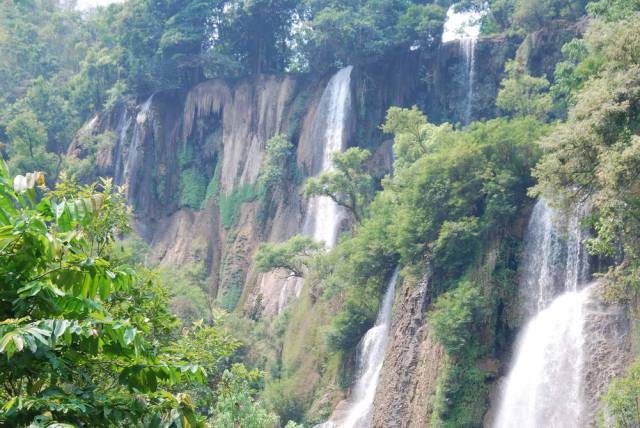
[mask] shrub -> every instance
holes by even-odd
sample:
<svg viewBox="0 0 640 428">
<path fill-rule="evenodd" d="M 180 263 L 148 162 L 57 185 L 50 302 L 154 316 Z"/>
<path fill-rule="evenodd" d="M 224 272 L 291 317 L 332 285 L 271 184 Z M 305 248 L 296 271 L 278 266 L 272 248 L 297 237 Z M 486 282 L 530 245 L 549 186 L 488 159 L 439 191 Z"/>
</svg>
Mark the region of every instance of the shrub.
<svg viewBox="0 0 640 428">
<path fill-rule="evenodd" d="M 182 171 L 180 177 L 180 205 L 194 209 L 200 209 L 205 198 L 206 188 L 206 179 L 202 172 L 194 168 L 189 168 Z"/>
<path fill-rule="evenodd" d="M 435 338 L 442 344 L 449 355 L 454 356 L 459 355 L 473 337 L 472 324 L 480 317 L 483 307 L 483 297 L 481 291 L 467 281 L 463 281 L 457 288 L 442 295 L 437 299 L 429 316 L 429 320 L 434 329 Z"/>
<path fill-rule="evenodd" d="M 245 184 L 236 188 L 228 195 L 221 194 L 219 198 L 220 219 L 223 226 L 226 230 L 232 227 L 237 223 L 240 213 L 240 208 L 243 203 L 254 201 L 260 194 L 258 189 L 255 185 Z"/>
</svg>

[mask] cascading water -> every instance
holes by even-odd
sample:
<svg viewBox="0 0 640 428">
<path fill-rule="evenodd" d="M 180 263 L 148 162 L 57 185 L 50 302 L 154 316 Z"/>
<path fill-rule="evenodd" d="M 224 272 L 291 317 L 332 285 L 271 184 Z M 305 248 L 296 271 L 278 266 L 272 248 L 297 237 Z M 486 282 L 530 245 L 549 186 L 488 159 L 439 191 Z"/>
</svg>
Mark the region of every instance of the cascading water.
<svg viewBox="0 0 640 428">
<path fill-rule="evenodd" d="M 320 172 L 330 171 L 333 167 L 332 156 L 344 149 L 345 141 L 346 127 L 351 109 L 351 100 L 350 77 L 353 66 L 348 66 L 338 71 L 329 81 L 320 99 L 318 106 L 318 114 L 313 125 L 314 129 L 323 130 L 317 144 L 322 144 L 322 156 L 320 166 Z M 311 236 L 317 241 L 324 242 L 327 248 L 331 248 L 336 245 L 339 224 L 344 217 L 344 210 L 328 197 L 321 196 L 312 198 L 308 202 L 306 216 L 303 229 L 304 233 Z M 298 299 L 302 290 L 303 281 L 299 278 L 292 277 L 286 279 L 282 285 L 278 298 L 277 313 L 281 313 L 286 308 L 287 304 L 294 295 Z"/>
<path fill-rule="evenodd" d="M 351 395 L 348 400 L 348 408 L 335 418 L 323 424 L 316 426 L 316 428 L 365 428 L 371 426 L 371 411 L 388 341 L 392 318 L 392 311 L 396 284 L 399 272 L 397 267 L 387 286 L 375 324 L 372 328 L 368 330 L 359 343 L 357 357 L 357 379 L 353 387 Z"/>
<path fill-rule="evenodd" d="M 589 299 L 592 287 L 580 288 L 588 278 L 588 257 L 582 245 L 584 234 L 579 224 L 580 218 L 584 214 L 583 207 L 572 213 L 566 224 L 567 236 L 564 240 L 553 222 L 559 216 L 540 199 L 534 209 L 529 223 L 523 260 L 522 279 L 523 291 L 535 315 L 525 327 L 518 341 L 512 368 L 506 380 L 495 423 L 495 428 L 579 427 L 584 426 L 583 368 L 586 355 L 584 333 L 586 314 L 585 306 Z"/>
<path fill-rule="evenodd" d="M 123 168 L 122 163 L 122 152 L 123 147 L 126 143 L 126 137 L 132 121 L 132 119 L 127 108 L 125 106 L 121 117 L 117 126 L 118 140 L 116 147 L 114 166 L 114 181 L 116 185 L 122 185 L 124 181 L 122 172 Z"/>
<path fill-rule="evenodd" d="M 463 120 L 465 125 L 470 123 L 472 119 L 473 109 L 474 88 L 475 76 L 475 54 L 477 38 L 473 36 L 465 38 L 460 41 L 461 46 L 465 59 L 466 71 L 466 95 L 465 108 L 463 116 Z"/>
<path fill-rule="evenodd" d="M 128 194 L 129 196 L 134 194 L 135 180 L 132 180 L 132 175 L 138 170 L 139 152 L 139 148 L 143 135 L 143 127 L 146 126 L 148 117 L 152 103 L 153 96 L 152 94 L 142 105 L 136 117 L 136 119 L 131 142 L 128 148 L 127 158 L 125 160 L 123 170 L 123 182 L 128 183 Z"/>
<path fill-rule="evenodd" d="M 350 78 L 353 66 L 349 66 L 340 70 L 331 78 L 320 99 L 318 110 L 327 113 L 319 119 L 326 121 L 318 129 L 325 129 L 322 143 L 323 147 L 321 167 L 321 172 L 333 170 L 332 158 L 334 154 L 343 150 L 345 142 L 346 126 L 351 108 L 351 101 Z M 336 243 L 339 224 L 344 215 L 343 211 L 334 201 L 327 197 L 314 197 L 309 200 L 307 211 L 307 217 L 305 221 L 305 232 L 318 241 L 323 241 L 328 248 L 333 247 Z"/>
<path fill-rule="evenodd" d="M 476 45 L 480 32 L 480 26 L 481 20 L 487 11 L 483 9 L 462 10 L 458 11 L 456 5 L 452 5 L 447 12 L 447 18 L 444 25 L 442 40 L 443 43 L 458 41 L 463 56 L 465 60 L 464 76 L 466 84 L 466 93 L 464 109 L 461 113 L 461 120 L 465 125 L 470 123 L 473 118 L 473 106 L 475 75 L 475 57 Z"/>
<path fill-rule="evenodd" d="M 532 212 L 525 238 L 525 245 L 520 273 L 520 287 L 526 315 L 533 316 L 548 306 L 553 299 L 563 287 L 564 277 L 564 256 L 565 248 L 562 240 L 561 231 L 554 222 L 555 211 L 549 208 L 545 201 L 541 199 L 536 204 Z"/>
</svg>

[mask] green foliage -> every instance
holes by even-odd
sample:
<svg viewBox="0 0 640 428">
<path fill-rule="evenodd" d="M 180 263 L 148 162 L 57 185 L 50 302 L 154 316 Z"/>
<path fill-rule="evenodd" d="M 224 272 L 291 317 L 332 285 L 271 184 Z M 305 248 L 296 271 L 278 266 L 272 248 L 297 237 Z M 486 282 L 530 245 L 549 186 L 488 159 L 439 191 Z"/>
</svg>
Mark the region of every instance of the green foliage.
<svg viewBox="0 0 640 428">
<path fill-rule="evenodd" d="M 515 8 L 512 19 L 515 27 L 530 32 L 538 30 L 551 20 L 556 19 L 575 20 L 584 15 L 585 7 L 587 0 L 572 1 L 570 0 L 517 0 L 515 3 Z"/>
<path fill-rule="evenodd" d="M 487 396 L 488 388 L 486 384 L 486 374 L 477 368 L 472 366 L 456 364 L 449 367 L 442 372 L 438 381 L 436 397 L 436 405 L 432 414 L 432 426 L 442 428 L 477 427 L 481 422 L 486 412 L 488 404 Z"/>
<path fill-rule="evenodd" d="M 259 272 L 268 272 L 277 269 L 283 269 L 295 276 L 302 277 L 307 269 L 310 260 L 320 252 L 323 248 L 323 244 L 316 242 L 310 237 L 297 235 L 291 238 L 287 241 L 279 244 L 265 243 L 258 250 L 254 256 L 256 268 Z"/>
<path fill-rule="evenodd" d="M 630 367 L 625 375 L 617 378 L 612 381 L 604 398 L 604 410 L 606 416 L 602 418 L 600 426 L 611 428 L 620 428 L 637 426 L 640 422 L 640 404 L 638 400 L 640 396 L 640 362 L 636 361 Z"/>
<path fill-rule="evenodd" d="M 206 184 L 206 178 L 202 171 L 192 167 L 181 171 L 180 178 L 180 205 L 194 209 L 200 209 L 202 204 L 205 199 L 207 189 Z"/>
<path fill-rule="evenodd" d="M 58 160 L 57 156 L 47 150 L 47 136 L 46 129 L 31 110 L 27 110 L 20 113 L 7 123 L 6 132 L 9 141 L 7 147 L 7 153 L 10 159 L 10 167 L 18 171 L 23 172 L 37 170 L 42 170 L 52 177 L 57 175 Z"/>
<path fill-rule="evenodd" d="M 365 209 L 373 197 L 373 180 L 366 170 L 366 163 L 371 155 L 369 151 L 355 147 L 334 154 L 332 158 L 333 169 L 323 172 L 319 176 L 310 178 L 306 181 L 304 192 L 306 197 L 325 196 L 330 198 L 339 205 L 349 210 L 359 224 L 362 220 Z"/>
<path fill-rule="evenodd" d="M 215 167 L 214 172 L 207 186 L 204 199 L 202 202 L 201 209 L 204 209 L 210 200 L 218 197 L 220 193 L 220 180 L 221 162 L 217 162 Z"/>
<path fill-rule="evenodd" d="M 445 276 L 455 277 L 461 274 L 468 265 L 472 264 L 477 253 L 480 245 L 479 239 L 481 230 L 477 217 L 465 217 L 456 221 L 445 221 L 441 226 L 438 237 L 432 246 L 434 268 L 446 272 Z"/>
<path fill-rule="evenodd" d="M 433 327 L 435 336 L 451 356 L 457 356 L 467 346 L 469 341 L 474 339 L 472 325 L 482 318 L 483 300 L 481 291 L 471 283 L 464 281 L 453 290 L 443 294 L 435 302 L 429 316 L 429 322 Z"/>
<path fill-rule="evenodd" d="M 296 396 L 295 385 L 292 381 L 280 381 L 270 383 L 265 390 L 265 400 L 274 410 L 278 414 L 282 420 L 290 420 L 288 426 L 294 427 L 299 426 L 291 421 L 295 420 L 299 421 L 303 420 L 304 416 L 305 403 L 303 398 Z"/>
<path fill-rule="evenodd" d="M 186 395 L 172 395 L 167 387 L 185 382 L 202 382 L 205 377 L 204 369 L 185 362 L 178 356 L 161 352 L 146 339 L 144 329 L 138 328 L 139 319 L 118 296 L 132 289 L 135 275 L 131 268 L 105 258 L 103 252 L 113 240 L 115 231 L 121 228 L 119 213 L 126 213 L 118 196 L 112 197 L 108 181 L 103 183 L 103 192 L 84 196 L 94 188 L 66 184 L 37 202 L 34 184 L 40 180 L 27 177 L 19 192 L 13 191 L 7 171 L 3 163 L 0 167 L 0 309 L 0 371 L 4 380 L 0 393 L 3 406 L 0 412 L 0 423 L 15 426 L 25 425 L 40 419 L 50 423 L 66 423 L 103 426 L 164 420 L 170 424 L 177 418 L 194 426 L 203 425 Z M 108 308 L 115 305 L 114 313 L 130 313 L 133 317 L 124 319 L 114 318 Z"/>
<path fill-rule="evenodd" d="M 267 411 L 261 403 L 252 397 L 252 389 L 262 381 L 262 374 L 256 370 L 249 371 L 241 365 L 233 365 L 231 369 L 224 372 L 221 382 L 221 394 L 215 409 L 214 426 L 222 428 L 234 428 L 239 426 L 249 428 L 264 428 L 277 427 L 279 417 Z"/>
<path fill-rule="evenodd" d="M 410 166 L 397 170 L 395 178 L 384 187 L 394 194 L 398 204 L 393 214 L 395 219 L 389 223 L 391 239 L 404 260 L 413 261 L 426 251 L 428 244 L 437 240 L 443 222 L 460 220 L 466 217 L 479 217 L 480 230 L 497 230 L 500 224 L 506 224 L 525 201 L 525 189 L 533 183 L 528 172 L 539 155 L 532 140 L 546 131 L 533 117 L 508 121 L 500 119 L 476 124 L 465 132 L 449 132 L 432 134 L 436 137 L 426 144 L 430 149 Z M 394 136 L 402 137 L 405 131 L 399 128 Z"/>
<path fill-rule="evenodd" d="M 501 87 L 496 100 L 496 105 L 503 111 L 511 114 L 515 116 L 533 116 L 542 121 L 552 109 L 552 96 L 548 93 L 549 83 L 545 77 L 534 77 L 529 75 L 524 65 L 518 59 L 506 62 L 505 69 L 507 76 L 501 83 Z"/>
<path fill-rule="evenodd" d="M 463 131 L 454 131 L 447 125 L 436 131 L 416 109 L 404 110 L 393 109 L 385 128 L 394 132 L 394 142 L 402 147 L 403 157 L 399 157 L 394 176 L 383 179 L 383 191 L 377 193 L 360 225 L 350 237 L 343 239 L 327 257 L 328 271 L 320 274 L 328 294 L 337 289 L 344 297 L 342 308 L 335 316 L 328 334 L 329 343 L 333 349 L 352 350 L 364 332 L 372 325 L 385 281 L 398 260 L 406 266 L 423 266 L 425 257 L 434 259 L 434 277 L 431 281 L 430 291 L 433 298 L 453 286 L 472 264 L 486 237 L 502 233 L 528 200 L 525 191 L 534 183 L 529 173 L 539 156 L 539 150 L 533 141 L 547 131 L 535 118 L 500 119 L 474 124 Z M 414 274 L 422 275 L 419 268 Z"/>
<path fill-rule="evenodd" d="M 327 342 L 330 348 L 334 350 L 343 350 L 349 352 L 354 350 L 364 334 L 372 325 L 376 315 L 379 303 L 379 294 L 377 288 L 370 286 L 366 288 L 359 289 L 352 289 L 347 296 L 341 310 L 333 320 L 332 327 L 327 336 Z"/>
<path fill-rule="evenodd" d="M 181 385 L 182 389 L 187 391 L 200 405 L 210 405 L 215 403 L 221 393 L 220 389 L 224 387 L 220 382 L 226 371 L 232 368 L 232 363 L 241 345 L 240 341 L 233 337 L 224 326 L 226 320 L 224 315 L 216 314 L 213 325 L 208 325 L 199 320 L 183 327 L 180 336 L 167 347 L 171 351 L 181 354 L 186 360 L 194 362 L 205 369 L 207 374 L 207 381 L 203 383 L 185 383 Z M 235 370 L 246 370 L 242 365 Z"/>
<path fill-rule="evenodd" d="M 428 49 L 435 47 L 440 37 L 449 2 L 387 1 L 357 1 L 309 0 L 305 2 L 309 16 L 299 33 L 304 52 L 311 69 L 323 71 L 335 64 L 356 64 L 368 61 L 393 52 L 408 51 L 410 47 Z"/>
<path fill-rule="evenodd" d="M 192 262 L 183 264 L 178 268 L 173 266 L 162 267 L 159 272 L 160 278 L 162 282 L 167 284 L 168 292 L 171 297 L 168 304 L 171 310 L 186 326 L 201 319 L 211 319 L 210 297 L 208 295 L 208 285 L 206 279 L 206 275 L 203 263 Z"/>
<path fill-rule="evenodd" d="M 640 252 L 639 242 L 640 228 L 638 208 L 640 204 L 637 183 L 638 155 L 640 147 L 640 118 L 637 107 L 640 102 L 640 81 L 637 76 L 640 65 L 640 39 L 634 29 L 638 18 L 638 12 L 623 20 L 611 22 L 594 21 L 585 39 L 589 54 L 583 61 L 590 61 L 590 57 L 601 58 L 601 70 L 589 79 L 576 94 L 575 105 L 570 109 L 568 121 L 555 128 L 553 133 L 541 141 L 547 152 L 533 172 L 539 181 L 532 193 L 545 196 L 564 207 L 588 199 L 591 204 L 592 217 L 591 222 L 596 235 L 587 243 L 591 252 L 607 256 L 623 253 L 625 261 L 611 270 L 610 274 L 617 278 L 635 272 Z M 626 280 L 619 283 L 631 285 L 637 281 Z"/>
<path fill-rule="evenodd" d="M 448 124 L 434 125 L 428 122 L 426 117 L 415 105 L 410 109 L 405 109 L 397 107 L 392 107 L 388 110 L 385 122 L 381 128 L 385 133 L 394 134 L 394 151 L 395 157 L 394 166 L 397 168 L 403 168 L 412 164 L 429 151 L 429 145 L 443 137 L 446 137 L 448 132 L 452 131 L 452 127 Z"/>
<path fill-rule="evenodd" d="M 178 153 L 178 164 L 180 168 L 180 206 L 187 207 L 194 209 L 200 209 L 206 200 L 208 187 L 207 183 L 207 179 L 199 164 L 193 145 L 189 144 Z"/>
<path fill-rule="evenodd" d="M 220 194 L 219 199 L 220 219 L 222 224 L 225 229 L 228 229 L 236 225 L 240 214 L 240 208 L 243 203 L 251 202 L 260 196 L 260 190 L 254 185 L 248 184 L 244 184 L 237 187 L 228 195 Z"/>
<path fill-rule="evenodd" d="M 273 193 L 276 187 L 284 185 L 284 181 L 288 177 L 287 173 L 292 161 L 293 151 L 293 146 L 284 135 L 279 134 L 266 141 L 264 159 L 260 169 L 258 180 L 258 186 L 262 188 L 264 192 Z"/>
<path fill-rule="evenodd" d="M 278 134 L 267 141 L 265 149 L 265 154 L 260 169 L 256 185 L 260 194 L 260 205 L 257 214 L 258 223 L 263 226 L 275 210 L 279 201 L 288 199 L 287 185 L 296 181 L 295 177 L 297 173 L 293 151 L 293 146 L 284 135 Z"/>
<path fill-rule="evenodd" d="M 603 65 L 602 57 L 598 55 L 590 55 L 586 41 L 583 39 L 574 39 L 563 46 L 562 51 L 565 60 L 556 64 L 554 75 L 555 79 L 554 83 L 551 87 L 551 92 L 554 98 L 556 114 L 561 117 L 565 117 L 569 108 L 576 104 L 576 93 L 581 89 L 588 78 L 597 73 Z"/>
<path fill-rule="evenodd" d="M 640 12 L 640 3 L 636 0 L 598 0 L 596 1 L 592 1 L 587 5 L 587 9 L 590 15 L 598 17 L 602 17 L 609 21 L 618 21 L 630 16 L 635 12 Z"/>
<path fill-rule="evenodd" d="M 92 182 L 98 179 L 96 165 L 100 164 L 98 159 L 110 156 L 116 141 L 115 135 L 110 131 L 97 135 L 88 135 L 82 132 L 78 136 L 76 150 L 63 157 L 63 175 L 71 177 L 76 180 L 86 183 Z M 81 158 L 77 157 L 79 153 L 83 156 Z"/>
<path fill-rule="evenodd" d="M 562 20 L 567 21 L 576 21 L 585 15 L 585 7 L 587 0 L 574 1 L 570 0 L 490 0 L 487 5 L 488 15 L 483 22 L 482 29 L 485 34 L 502 32 L 531 33 L 550 25 L 554 21 Z"/>
</svg>

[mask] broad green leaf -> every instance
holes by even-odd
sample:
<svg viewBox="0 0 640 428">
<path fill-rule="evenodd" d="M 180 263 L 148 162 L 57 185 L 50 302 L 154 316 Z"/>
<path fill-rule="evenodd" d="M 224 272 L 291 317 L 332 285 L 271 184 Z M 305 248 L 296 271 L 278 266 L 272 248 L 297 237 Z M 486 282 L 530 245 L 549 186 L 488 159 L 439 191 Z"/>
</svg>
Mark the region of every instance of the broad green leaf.
<svg viewBox="0 0 640 428">
<path fill-rule="evenodd" d="M 19 335 L 17 334 L 13 336 L 12 339 L 15 345 L 17 351 L 22 351 L 22 350 L 24 346 L 24 341 L 22 337 Z"/>
</svg>

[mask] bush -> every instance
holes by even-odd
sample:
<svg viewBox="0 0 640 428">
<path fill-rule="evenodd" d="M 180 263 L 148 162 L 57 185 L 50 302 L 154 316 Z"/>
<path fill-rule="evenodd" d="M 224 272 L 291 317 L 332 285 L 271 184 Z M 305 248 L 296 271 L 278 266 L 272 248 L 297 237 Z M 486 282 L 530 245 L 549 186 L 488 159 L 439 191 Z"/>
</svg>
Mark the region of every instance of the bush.
<svg viewBox="0 0 640 428">
<path fill-rule="evenodd" d="M 480 318 L 483 308 L 483 296 L 480 290 L 467 281 L 463 281 L 457 288 L 442 295 L 437 299 L 429 316 L 429 320 L 434 330 L 434 334 L 438 341 L 442 344 L 449 355 L 456 356 L 462 352 L 473 337 L 473 323 Z"/>
<path fill-rule="evenodd" d="M 180 205 L 194 209 L 200 209 L 205 198 L 206 188 L 206 179 L 202 172 L 194 168 L 189 168 L 182 171 L 180 177 Z"/>
<path fill-rule="evenodd" d="M 480 225 L 477 217 L 465 217 L 457 221 L 445 221 L 440 228 L 439 235 L 432 248 L 433 256 L 433 264 L 436 269 L 444 273 L 448 276 L 458 276 L 463 272 L 464 268 L 469 266 L 476 257 L 480 244 L 478 237 L 480 236 Z"/>
<path fill-rule="evenodd" d="M 630 367 L 626 375 L 613 380 L 605 397 L 604 396 L 605 411 L 607 416 L 604 420 L 603 426 L 614 428 L 633 427 L 640 425 L 640 405 L 637 398 L 640 397 L 640 359 Z"/>
<path fill-rule="evenodd" d="M 219 198 L 220 219 L 223 226 L 226 230 L 232 227 L 237 223 L 239 217 L 241 204 L 254 201 L 260 194 L 259 190 L 255 185 L 245 184 L 236 188 L 228 195 L 221 194 Z"/>
<path fill-rule="evenodd" d="M 362 337 L 373 324 L 377 313 L 377 308 L 379 304 L 379 299 L 376 287 L 368 287 L 358 290 L 350 289 L 342 310 L 337 315 L 327 336 L 327 340 L 330 347 L 335 350 L 340 350 L 351 351 L 355 349 Z"/>
</svg>

